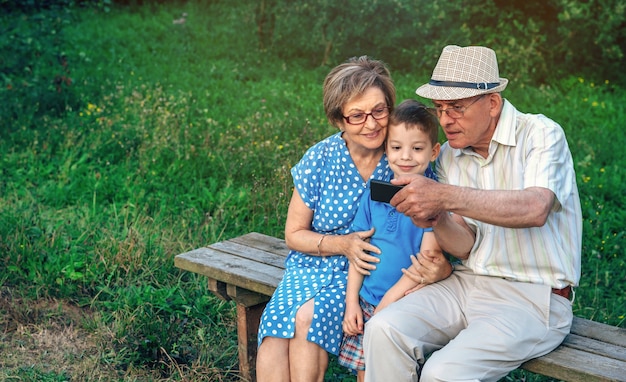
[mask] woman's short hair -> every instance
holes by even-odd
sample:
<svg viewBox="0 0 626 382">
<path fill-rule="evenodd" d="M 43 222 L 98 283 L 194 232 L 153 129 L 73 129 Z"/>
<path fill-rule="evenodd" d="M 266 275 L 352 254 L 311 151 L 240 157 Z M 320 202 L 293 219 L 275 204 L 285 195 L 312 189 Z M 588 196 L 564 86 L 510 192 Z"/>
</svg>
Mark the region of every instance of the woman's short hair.
<svg viewBox="0 0 626 382">
<path fill-rule="evenodd" d="M 387 66 L 381 61 L 373 59 L 367 56 L 353 57 L 332 69 L 326 77 L 324 82 L 323 91 L 323 99 L 324 109 L 328 120 L 334 127 L 339 127 L 343 120 L 343 107 L 354 98 L 362 94 L 369 88 L 373 86 L 378 88 L 383 92 L 388 107 L 393 111 L 396 97 L 396 92 L 394 84 Z"/>
</svg>

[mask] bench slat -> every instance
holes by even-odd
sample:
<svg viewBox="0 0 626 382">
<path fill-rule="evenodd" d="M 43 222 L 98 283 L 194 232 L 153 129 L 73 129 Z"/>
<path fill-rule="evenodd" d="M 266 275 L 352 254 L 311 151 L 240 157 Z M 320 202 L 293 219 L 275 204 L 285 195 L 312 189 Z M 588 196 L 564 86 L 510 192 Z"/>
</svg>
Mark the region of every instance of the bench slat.
<svg viewBox="0 0 626 382">
<path fill-rule="evenodd" d="M 522 365 L 523 369 L 550 377 L 568 381 L 595 382 L 626 381 L 626 362 L 608 358 L 584 351 L 562 346 L 547 354 L 539 358 L 527 362 Z"/>
<path fill-rule="evenodd" d="M 603 342 L 623 347 L 626 347 L 626 329 L 613 326 L 589 320 L 587 320 L 575 317 L 572 324 L 571 332 L 586 337 L 597 339 Z"/>
<path fill-rule="evenodd" d="M 258 233 L 254 232 L 228 240 L 230 241 L 238 243 L 243 245 L 279 255 L 285 257 L 287 257 L 289 250 L 284 240 Z"/>
<path fill-rule="evenodd" d="M 210 245 L 208 248 L 220 251 L 230 255 L 252 260 L 256 263 L 269 265 L 283 270 L 284 266 L 285 256 L 282 256 L 262 250 L 239 244 L 233 241 L 225 241 Z"/>
<path fill-rule="evenodd" d="M 562 345 L 569 348 L 580 350 L 621 361 L 626 362 L 626 348 L 612 344 L 608 344 L 602 341 L 580 336 L 576 334 L 572 333 L 567 336 Z M 624 372 L 626 376 L 626 370 Z"/>
<path fill-rule="evenodd" d="M 283 274 L 283 268 L 259 263 L 258 261 L 248 259 L 217 250 L 209 247 L 204 247 L 175 256 L 175 266 L 181 269 L 204 275 L 217 280 L 256 292 L 271 296 Z"/>
</svg>

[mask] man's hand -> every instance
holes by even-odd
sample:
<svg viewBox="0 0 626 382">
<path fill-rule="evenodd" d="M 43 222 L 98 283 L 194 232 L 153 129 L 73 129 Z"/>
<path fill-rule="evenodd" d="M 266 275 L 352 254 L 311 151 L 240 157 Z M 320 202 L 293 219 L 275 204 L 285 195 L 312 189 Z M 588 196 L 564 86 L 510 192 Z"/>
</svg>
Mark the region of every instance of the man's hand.
<svg viewBox="0 0 626 382">
<path fill-rule="evenodd" d="M 391 199 L 390 204 L 395 207 L 398 211 L 410 217 L 415 225 L 423 228 L 432 227 L 436 222 L 439 215 L 444 212 L 443 205 L 440 198 L 440 190 L 442 185 L 433 180 L 420 175 L 408 175 L 392 180 L 392 183 L 398 185 L 405 185 L 405 187 L 401 190 Z"/>
<path fill-rule="evenodd" d="M 441 251 L 431 251 L 427 250 L 412 256 L 411 257 L 412 266 L 402 270 L 403 274 L 407 276 L 417 284 L 417 286 L 405 292 L 405 295 L 413 292 L 421 288 L 426 285 L 439 281 L 448 277 L 452 272 L 452 267 Z"/>
</svg>

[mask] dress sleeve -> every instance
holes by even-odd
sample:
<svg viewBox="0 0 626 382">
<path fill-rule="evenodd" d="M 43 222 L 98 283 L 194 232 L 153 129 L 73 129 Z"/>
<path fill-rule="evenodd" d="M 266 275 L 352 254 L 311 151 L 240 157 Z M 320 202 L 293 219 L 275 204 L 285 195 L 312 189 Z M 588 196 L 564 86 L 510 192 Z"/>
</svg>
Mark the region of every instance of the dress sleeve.
<svg viewBox="0 0 626 382">
<path fill-rule="evenodd" d="M 323 175 L 324 159 L 323 141 L 306 150 L 307 151 L 302 158 L 291 170 L 294 186 L 306 206 L 312 210 L 316 210 L 320 198 L 321 186 L 320 182 Z"/>
</svg>

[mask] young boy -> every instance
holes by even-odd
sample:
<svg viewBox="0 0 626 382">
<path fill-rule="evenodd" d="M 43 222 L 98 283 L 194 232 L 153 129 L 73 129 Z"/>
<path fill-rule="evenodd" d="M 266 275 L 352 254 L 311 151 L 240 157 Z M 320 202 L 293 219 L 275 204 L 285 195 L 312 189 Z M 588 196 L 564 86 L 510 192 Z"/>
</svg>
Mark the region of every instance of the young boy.
<svg viewBox="0 0 626 382">
<path fill-rule="evenodd" d="M 344 337 L 339 356 L 339 364 L 357 371 L 357 381 L 363 381 L 365 368 L 363 356 L 362 340 L 364 323 L 376 312 L 407 294 L 424 286 L 415 282 L 403 273 L 403 269 L 411 267 L 413 254 L 428 257 L 431 251 L 441 251 L 439 246 L 431 229 L 423 229 L 414 225 L 410 218 L 398 212 L 390 204 L 371 200 L 369 188 L 363 195 L 360 205 L 352 225 L 356 231 L 368 230 L 374 226 L 376 230 L 370 242 L 381 250 L 380 261 L 370 275 L 365 277 L 350 266 L 348 274 L 348 281 L 346 297 L 346 308 L 343 323 Z M 386 153 L 389 165 L 396 178 L 405 174 L 424 174 L 426 170 L 439 154 L 440 148 L 438 141 L 438 121 L 422 104 L 414 100 L 406 100 L 399 105 L 390 116 L 386 144 Z"/>
</svg>

